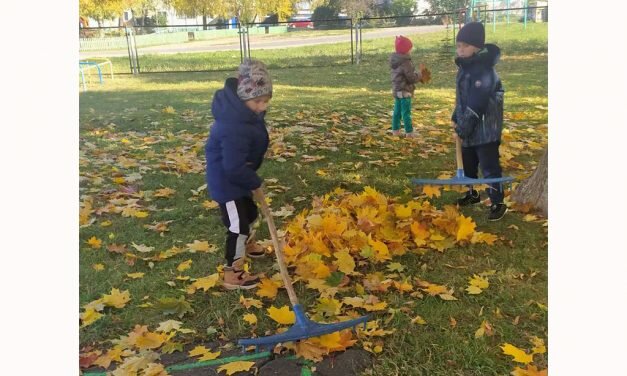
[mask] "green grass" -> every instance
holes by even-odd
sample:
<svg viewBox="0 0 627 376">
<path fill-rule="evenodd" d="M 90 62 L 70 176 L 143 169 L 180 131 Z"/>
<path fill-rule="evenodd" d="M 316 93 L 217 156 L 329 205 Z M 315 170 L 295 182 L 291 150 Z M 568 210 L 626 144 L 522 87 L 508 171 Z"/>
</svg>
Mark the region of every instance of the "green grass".
<svg viewBox="0 0 627 376">
<path fill-rule="evenodd" d="M 142 178 L 134 183 L 143 192 L 169 186 L 177 191 L 173 197 L 139 201 L 151 210 L 148 218 L 126 218 L 110 212 L 92 216 L 96 222 L 80 229 L 80 302 L 81 306 L 116 288 L 130 291 L 132 299 L 123 309 L 107 309 L 103 318 L 80 330 L 80 345 L 111 346 L 107 341 L 128 333 L 137 324 L 154 326 L 170 317 L 139 305 L 163 297 L 186 296 L 195 312 L 183 316 L 184 327 L 197 330 L 185 337 L 188 342 L 207 340 L 206 329 L 211 325 L 230 340 L 251 335 L 241 316 L 246 312 L 238 303 L 239 293 L 185 295 L 186 282 L 175 279 L 178 274 L 200 277 L 213 273 L 222 262 L 224 231 L 217 211 L 201 207 L 206 193 L 193 194 L 204 182 L 203 144 L 212 120 L 210 109 L 212 95 L 232 72 L 122 75 L 80 94 L 81 198 L 92 197 L 96 209 L 106 206 L 104 191 L 122 189 L 112 179 L 119 174 L 141 173 Z M 297 212 L 311 206 L 311 198 L 322 195 L 341 185 L 357 193 L 368 184 L 386 195 L 409 201 L 409 177 L 434 177 L 455 168 L 448 121 L 454 99 L 452 49 L 444 45 L 442 33 L 420 36 L 414 61 L 429 66 L 434 81 L 417 89 L 412 114 L 419 137 L 416 143 L 386 137 L 392 106 L 386 60 L 392 45 L 389 39 L 364 41 L 364 57 L 362 65 L 345 64 L 344 46 L 321 46 L 254 53 L 270 66 L 276 91 L 267 117 L 274 145 L 290 152 L 280 155 L 272 151 L 259 172 L 265 179 L 275 179 L 288 190 L 270 189 L 274 209 L 293 203 Z M 476 220 L 478 229 L 504 238 L 494 246 L 473 246 L 420 255 L 409 253 L 396 260 L 408 267 L 406 274 L 454 288 L 458 301 L 446 302 L 437 298 L 414 299 L 394 292 L 380 295 L 393 308 L 409 307 L 410 313 L 378 313 L 375 318 L 390 321 L 384 328 L 398 330 L 384 339 L 385 346 L 371 374 L 381 375 L 505 375 L 517 365 L 498 348 L 505 342 L 530 350 L 528 335 L 547 339 L 547 232 L 541 221 L 525 222 L 521 213 L 509 212 L 501 222 L 487 222 L 484 206 L 462 209 Z M 529 25 L 526 35 L 513 27 L 495 35 L 487 30 L 487 41 L 496 41 L 504 53 L 497 68 L 506 90 L 505 124 L 513 141 L 547 143 L 547 25 Z M 206 240 L 220 247 L 214 255 L 184 253 L 151 265 L 139 259 L 133 266 L 127 264 L 123 255 L 107 252 L 104 246 L 114 244 L 145 244 L 160 252 L 176 245 L 181 247 L 196 240 Z M 543 151 L 504 143 L 503 150 L 512 151 L 512 163 L 505 164 L 505 173 L 520 177 L 528 175 Z M 239 55 L 229 63 L 205 62 L 207 55 L 151 56 L 152 66 L 182 69 L 208 66 L 236 67 Z M 492 269 L 497 271 L 485 293 L 474 296 L 463 293 L 470 275 Z M 178 154 L 189 157 L 191 171 L 163 168 Z M 339 66 L 280 69 L 294 63 L 319 61 L 328 63 L 338 58 Z M 495 336 L 474 339 L 474 333 L 484 319 L 493 324 Z M 172 220 L 163 236 L 143 227 L 148 223 Z M 259 309 L 257 334 L 276 327 Z M 297 292 L 306 306 L 318 297 L 298 283 Z M 456 192 L 447 192 L 433 201 L 439 208 L 455 199 Z M 253 262 L 255 271 L 272 271 L 273 259 Z M 92 235 L 104 241 L 102 249 L 92 249 L 85 243 Z M 180 274 L 175 267 L 186 259 L 193 259 L 192 268 Z M 546 369 L 547 354 L 534 356 L 535 364 Z M 147 273 L 143 279 L 131 280 L 125 274 L 139 271 Z M 428 325 L 411 325 L 409 319 L 421 315 Z M 316 162 L 303 162 L 303 154 L 326 157 Z M 138 166 L 123 167 L 121 156 L 137 161 Z M 288 304 L 283 291 L 273 305 Z M 168 105 L 176 110 L 175 115 L 161 112 Z M 93 264 L 104 264 L 104 271 L 94 271 Z M 279 228 L 290 219 L 276 218 Z M 325 177 L 315 173 L 319 169 L 329 172 Z M 262 225 L 260 238 L 269 236 Z M 458 322 L 454 329 L 450 324 L 451 317 Z"/>
</svg>

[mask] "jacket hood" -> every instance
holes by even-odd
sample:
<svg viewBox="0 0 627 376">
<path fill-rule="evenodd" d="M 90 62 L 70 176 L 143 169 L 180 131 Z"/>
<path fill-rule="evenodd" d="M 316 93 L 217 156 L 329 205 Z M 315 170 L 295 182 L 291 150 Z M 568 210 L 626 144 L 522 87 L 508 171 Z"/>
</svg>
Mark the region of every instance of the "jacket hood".
<svg viewBox="0 0 627 376">
<path fill-rule="evenodd" d="M 390 57 L 390 65 L 392 69 L 395 69 L 401 65 L 405 62 L 411 60 L 411 56 L 408 54 L 406 54 L 392 53 Z"/>
<path fill-rule="evenodd" d="M 238 80 L 232 77 L 226 79 L 223 89 L 216 91 L 212 104 L 212 113 L 215 120 L 230 123 L 254 123 L 263 119 L 266 113 L 257 114 L 247 107 L 237 94 L 237 86 Z"/>
<path fill-rule="evenodd" d="M 467 66 L 478 63 L 484 65 L 488 67 L 493 67 L 498 63 L 500 56 L 500 48 L 493 44 L 486 44 L 485 47 L 472 56 L 467 58 L 455 57 L 455 63 L 459 66 Z"/>
</svg>

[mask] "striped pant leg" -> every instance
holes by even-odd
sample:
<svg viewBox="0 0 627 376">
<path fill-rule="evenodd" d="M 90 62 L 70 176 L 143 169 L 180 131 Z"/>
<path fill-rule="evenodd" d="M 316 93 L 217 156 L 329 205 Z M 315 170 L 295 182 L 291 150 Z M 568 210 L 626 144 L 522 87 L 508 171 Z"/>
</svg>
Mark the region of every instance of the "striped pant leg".
<svg viewBox="0 0 627 376">
<path fill-rule="evenodd" d="M 223 224 L 227 227 L 226 238 L 226 244 L 225 257 L 227 262 L 227 266 L 231 266 L 234 260 L 237 260 L 245 255 L 246 241 L 250 233 L 251 226 L 258 214 L 256 205 L 252 199 L 248 197 L 243 197 L 220 205 Z"/>
</svg>

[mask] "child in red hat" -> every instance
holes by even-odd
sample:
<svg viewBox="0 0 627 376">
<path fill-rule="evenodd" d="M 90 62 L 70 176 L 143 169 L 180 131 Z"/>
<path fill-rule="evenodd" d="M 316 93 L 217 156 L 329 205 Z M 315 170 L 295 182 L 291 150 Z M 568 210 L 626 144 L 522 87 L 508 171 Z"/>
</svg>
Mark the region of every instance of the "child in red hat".
<svg viewBox="0 0 627 376">
<path fill-rule="evenodd" d="M 404 128 L 406 137 L 414 137 L 411 115 L 411 99 L 415 90 L 415 84 L 421 80 L 421 73 L 416 70 L 413 64 L 409 53 L 413 46 L 412 42 L 409 38 L 402 36 L 397 36 L 395 40 L 395 52 L 390 55 L 389 61 L 391 70 L 392 92 L 395 99 L 393 116 L 392 121 L 392 132 L 395 136 L 400 134 L 400 124 L 402 119 L 404 123 Z"/>
</svg>

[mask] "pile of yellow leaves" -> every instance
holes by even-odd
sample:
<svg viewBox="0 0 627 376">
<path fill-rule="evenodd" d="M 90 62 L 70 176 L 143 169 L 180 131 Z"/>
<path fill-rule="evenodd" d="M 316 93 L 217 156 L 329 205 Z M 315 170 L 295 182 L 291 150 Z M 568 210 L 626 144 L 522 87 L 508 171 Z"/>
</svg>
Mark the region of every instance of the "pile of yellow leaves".
<svg viewBox="0 0 627 376">
<path fill-rule="evenodd" d="M 386 262 L 409 251 L 423 253 L 430 249 L 441 251 L 459 245 L 485 243 L 491 245 L 496 241 L 497 237 L 491 234 L 475 231 L 476 225 L 472 219 L 464 216 L 453 206 L 447 206 L 442 210 L 438 210 L 427 201 L 411 201 L 405 204 L 395 202 L 390 198 L 370 187 L 365 187 L 363 192 L 355 194 L 339 189 L 315 201 L 312 209 L 303 212 L 297 216 L 288 224 L 284 252 L 288 264 L 296 267 L 296 275 L 310 283 L 330 277 L 333 272 L 338 271 L 348 276 L 361 275 L 355 268 L 360 265 L 374 264 Z"/>
<path fill-rule="evenodd" d="M 402 294 L 407 293 L 416 298 L 422 298 L 424 294 L 446 300 L 457 300 L 452 288 L 401 275 L 404 266 L 397 262 L 390 262 L 394 257 L 410 252 L 422 254 L 430 250 L 442 251 L 452 247 L 478 243 L 493 244 L 497 239 L 495 235 L 475 231 L 476 225 L 472 219 L 464 216 L 453 206 L 448 206 L 443 210 L 438 210 L 427 201 L 411 201 L 405 204 L 399 203 L 370 187 L 365 187 L 362 193 L 350 193 L 338 188 L 331 193 L 314 200 L 312 209 L 303 211 L 287 225 L 285 237 L 284 252 L 287 265 L 294 267 L 294 280 L 306 283 L 307 288 L 319 291 L 317 302 L 311 305 L 309 315 L 312 320 L 319 322 L 334 322 L 352 319 L 371 312 L 388 310 L 388 304 L 375 294 L 396 290 Z M 311 339 L 283 347 L 293 350 L 300 356 L 317 361 L 330 352 L 344 350 L 359 340 L 366 350 L 377 353 L 382 351 L 383 341 L 370 338 L 383 336 L 394 332 L 378 329 L 379 321 L 371 321 L 366 330 L 358 330 L 356 340 L 350 330 Z M 276 274 L 270 278 L 263 278 L 256 293 L 258 297 L 274 299 L 282 285 L 280 275 Z M 294 314 L 288 306 L 278 307 L 271 306 L 267 311 L 269 317 L 280 325 L 290 325 L 294 323 Z M 388 263 L 387 268 L 391 273 L 375 272 L 364 272 L 371 264 Z M 256 325 L 257 319 L 254 314 L 247 313 L 243 319 L 252 326 Z M 240 302 L 248 309 L 253 305 L 251 300 L 242 298 Z M 287 327 L 278 327 L 278 333 Z"/>
</svg>

